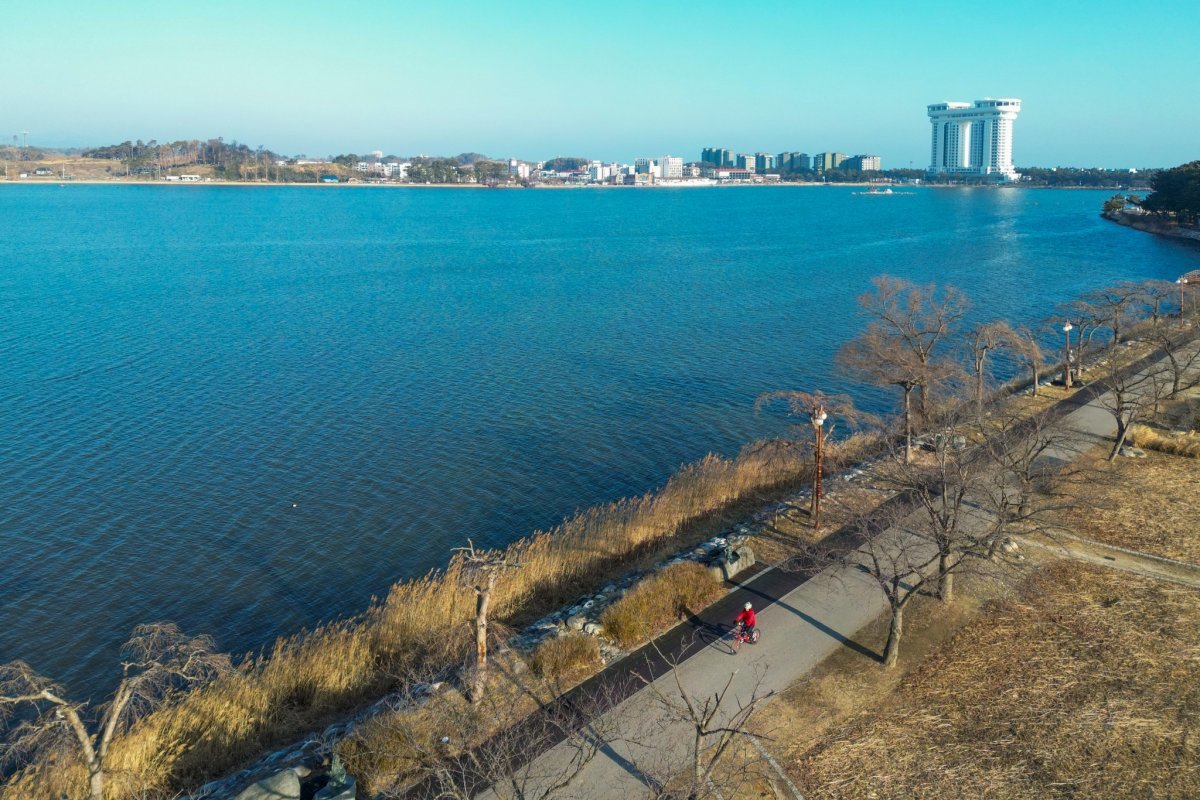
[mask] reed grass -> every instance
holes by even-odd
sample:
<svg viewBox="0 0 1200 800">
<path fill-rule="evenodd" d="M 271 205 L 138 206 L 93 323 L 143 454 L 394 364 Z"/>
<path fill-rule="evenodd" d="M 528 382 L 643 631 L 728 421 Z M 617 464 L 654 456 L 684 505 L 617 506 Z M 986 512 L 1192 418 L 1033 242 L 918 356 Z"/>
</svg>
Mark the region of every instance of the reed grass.
<svg viewBox="0 0 1200 800">
<path fill-rule="evenodd" d="M 724 593 L 724 588 L 711 574 L 707 568 L 695 562 L 681 562 L 665 569 L 641 581 L 630 592 L 607 608 L 601 615 L 600 621 L 606 632 L 624 649 L 633 649 L 687 616 L 705 607 Z"/>
<path fill-rule="evenodd" d="M 535 648 L 529 659 L 530 666 L 536 676 L 551 681 L 560 686 L 568 685 L 578 678 L 591 673 L 603 665 L 598 641 L 593 637 L 577 634 L 546 639 Z"/>
<path fill-rule="evenodd" d="M 465 564 L 455 556 L 444 569 L 393 585 L 387 596 L 357 616 L 278 640 L 268 653 L 244 659 L 232 675 L 186 694 L 180 701 L 150 715 L 114 742 L 109 764 L 124 777 L 114 784 L 111 800 L 125 800 L 149 791 L 170 791 L 198 785 L 342 716 L 396 686 L 398 675 L 452 668 L 467 654 L 466 636 L 445 636 L 446 631 L 462 631 L 473 617 L 473 594 L 465 586 Z M 511 559 L 523 565 L 498 584 L 493 595 L 493 617 L 500 620 L 530 618 L 596 587 L 640 558 L 671 546 L 687 525 L 754 494 L 797 484 L 808 472 L 800 450 L 784 442 L 761 442 L 747 447 L 735 460 L 712 455 L 682 468 L 657 491 L 581 511 L 552 529 L 521 538 L 506 548 Z M 25 772 L 0 790 L 2 800 L 76 799 L 84 797 L 85 782 L 62 777 L 75 766 L 61 763 L 55 769 Z"/>
</svg>

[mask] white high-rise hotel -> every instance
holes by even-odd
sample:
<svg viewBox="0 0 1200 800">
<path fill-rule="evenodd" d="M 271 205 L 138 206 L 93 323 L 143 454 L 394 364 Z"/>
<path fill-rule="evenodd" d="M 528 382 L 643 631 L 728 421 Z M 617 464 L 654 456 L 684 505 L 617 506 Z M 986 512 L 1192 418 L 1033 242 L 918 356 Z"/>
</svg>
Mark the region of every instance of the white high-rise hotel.
<svg viewBox="0 0 1200 800">
<path fill-rule="evenodd" d="M 950 102 L 928 105 L 928 112 L 932 125 L 930 174 L 991 175 L 1014 181 L 1019 177 L 1012 164 L 1012 126 L 1020 110 L 1020 99 L 986 99 L 973 102 Z"/>
</svg>

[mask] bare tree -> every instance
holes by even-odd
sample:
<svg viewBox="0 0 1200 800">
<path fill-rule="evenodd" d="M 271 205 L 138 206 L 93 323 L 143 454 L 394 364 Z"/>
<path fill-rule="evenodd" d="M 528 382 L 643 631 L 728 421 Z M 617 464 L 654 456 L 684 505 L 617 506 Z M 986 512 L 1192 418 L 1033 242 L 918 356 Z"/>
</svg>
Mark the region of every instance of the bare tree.
<svg viewBox="0 0 1200 800">
<path fill-rule="evenodd" d="M 974 508 L 969 501 L 980 485 L 985 464 L 981 459 L 969 457 L 966 451 L 968 427 L 960 424 L 953 424 L 933 438 L 932 451 L 918 462 L 890 459 L 880 464 L 873 474 L 876 485 L 905 494 L 919 511 L 905 522 L 918 537 L 925 540 L 936 553 L 937 597 L 947 604 L 953 601 L 955 571 L 963 564 L 963 556 L 977 548 L 979 533 L 970 529 Z"/>
<path fill-rule="evenodd" d="M 1161 280 L 1145 280 L 1140 285 L 1140 295 L 1138 299 L 1151 319 L 1152 327 L 1157 331 L 1161 319 L 1165 317 L 1163 310 L 1164 305 L 1170 306 L 1178 293 L 1176 285 L 1172 282 Z"/>
<path fill-rule="evenodd" d="M 880 386 L 896 386 L 904 392 L 902 414 L 907 460 L 912 456 L 912 392 L 918 389 L 918 415 L 923 423 L 927 422 L 931 408 L 930 392 L 961 374 L 958 365 L 951 359 L 940 356 L 940 347 L 955 330 L 969 306 L 967 298 L 952 287 L 939 291 L 935 285 L 920 286 L 890 276 L 879 276 L 871 280 L 875 288 L 858 299 L 859 305 L 870 321 L 865 330 L 839 350 L 836 359 L 841 369 L 854 379 Z"/>
<path fill-rule="evenodd" d="M 969 340 L 975 383 L 974 399 L 978 410 L 982 410 L 984 404 L 986 365 L 986 360 L 989 353 L 1006 346 L 1016 338 L 1016 334 L 1008 323 L 1003 321 L 995 321 L 976 325 L 970 332 Z"/>
<path fill-rule="evenodd" d="M 1090 308 L 1090 316 L 1098 327 L 1106 328 L 1112 333 L 1109 345 L 1111 355 L 1116 356 L 1116 350 L 1122 339 L 1122 332 L 1136 322 L 1139 302 L 1143 296 L 1143 287 L 1136 283 L 1126 281 L 1107 288 L 1094 290 L 1085 294 L 1080 300 L 1080 307 Z"/>
<path fill-rule="evenodd" d="M 1014 330 L 1007 344 L 1008 348 L 1027 366 L 1031 374 L 1033 396 L 1037 397 L 1039 393 L 1040 374 L 1045 362 L 1045 354 L 1035 333 L 1024 325 Z"/>
<path fill-rule="evenodd" d="M 1118 428 L 1108 460 L 1115 460 L 1125 442 L 1130 428 L 1149 409 L 1156 408 L 1165 395 L 1171 379 L 1167 371 L 1159 364 L 1154 364 L 1142 370 L 1135 371 L 1119 364 L 1117 358 L 1108 358 L 1103 381 L 1106 392 L 1098 397 L 1099 404 L 1112 414 Z"/>
<path fill-rule="evenodd" d="M 904 615 L 908 606 L 937 575 L 935 567 L 939 559 L 939 552 L 925 538 L 912 531 L 899 528 L 897 519 L 886 517 L 882 520 L 877 517 L 863 520 L 858 527 L 859 545 L 854 549 L 836 556 L 836 560 L 848 568 L 855 569 L 868 576 L 880 589 L 889 607 L 889 629 L 882 660 L 885 667 L 894 667 L 897 662 L 904 631 Z"/>
<path fill-rule="evenodd" d="M 867 512 L 857 525 L 858 547 L 835 557 L 838 562 L 866 574 L 879 587 L 889 605 L 891 620 L 883 659 L 886 666 L 895 665 L 904 628 L 904 611 L 913 598 L 930 585 L 942 602 L 953 602 L 956 575 L 966 572 L 1004 579 L 1020 559 L 1006 546 L 1012 528 L 1024 534 L 1053 531 L 1056 513 L 1079 502 L 1075 492 L 1088 482 L 1078 480 L 1073 460 L 1087 444 L 1081 435 L 1047 416 L 1031 418 L 994 411 L 992 415 L 956 422 L 932 440 L 931 451 L 913 463 L 894 456 L 871 470 L 872 483 L 905 497 L 908 502 Z"/>
<path fill-rule="evenodd" d="M 763 689 L 763 674 L 756 673 L 749 689 L 738 690 L 736 683 L 739 673 L 735 670 L 715 692 L 699 694 L 687 685 L 677 664 L 671 663 L 671 689 L 664 689 L 658 682 L 643 680 L 659 713 L 660 735 L 655 737 L 661 744 L 637 760 L 637 768 L 645 775 L 661 775 L 650 786 L 652 796 L 700 800 L 711 797 L 740 796 L 743 785 L 766 761 L 759 750 L 744 751 L 741 746 L 765 738 L 750 730 L 751 718 L 775 693 Z M 678 760 L 667 751 L 675 741 L 682 743 L 684 752 Z M 646 763 L 656 756 L 662 764 Z"/>
<path fill-rule="evenodd" d="M 953 334 L 970 307 L 970 300 L 954 287 L 939 288 L 936 284 L 920 285 L 896 277 L 881 275 L 872 279 L 873 290 L 860 295 L 857 302 L 870 323 L 868 327 L 888 342 L 888 346 L 906 352 L 920 366 L 918 411 L 923 422 L 927 419 L 930 410 L 929 395 L 940 380 L 957 371 L 950 360 L 939 357 L 938 352 L 943 343 Z"/>
<path fill-rule="evenodd" d="M 1193 336 L 1180 335 L 1182 332 L 1169 325 L 1159 325 L 1154 327 L 1146 337 L 1166 358 L 1166 373 L 1170 380 L 1170 387 L 1165 393 L 1166 397 L 1173 397 L 1200 385 L 1200 350 Z"/>
<path fill-rule="evenodd" d="M 901 412 L 906 460 L 911 460 L 912 454 L 913 420 L 912 394 L 925 380 L 926 371 L 917 359 L 908 351 L 897 351 L 879 331 L 870 328 L 861 335 L 846 343 L 838 352 L 836 358 L 841 369 L 855 379 L 879 386 L 896 386 L 902 391 L 902 408 Z"/>
<path fill-rule="evenodd" d="M 179 692 L 228 672 L 232 668 L 227 655 L 216 652 L 211 637 L 185 635 L 173 622 L 137 626 L 123 649 L 122 678 L 110 702 L 101 707 L 94 721 L 87 712 L 87 703 L 69 700 L 64 689 L 20 660 L 0 666 L 0 714 L 7 721 L 24 706 L 31 713 L 9 729 L 5 755 L 20 762 L 44 756 L 78 758 L 87 769 L 90 800 L 104 800 L 110 747 L 117 736 L 155 708 L 171 701 Z"/>
<path fill-rule="evenodd" d="M 994 562 L 1002 545 L 1008 540 L 1009 533 L 1053 535 L 1057 529 L 1057 514 L 1085 502 L 1095 506 L 1102 475 L 1078 457 L 1093 444 L 1089 437 L 1070 426 L 1063 417 L 1042 413 L 1031 417 L 1015 412 L 1006 414 L 1002 409 L 995 409 L 989 419 L 979 421 L 981 442 L 971 456 L 982 461 L 981 479 L 977 481 L 970 502 L 980 513 L 981 526 L 974 534 L 975 541 L 966 553 Z"/>
<path fill-rule="evenodd" d="M 468 540 L 468 546 L 453 549 L 463 565 L 463 576 L 476 594 L 476 607 L 474 621 L 476 656 L 468 696 L 473 703 L 478 703 L 485 694 L 487 682 L 488 650 L 488 618 L 491 596 L 501 572 L 521 567 L 519 563 L 511 560 L 510 554 L 503 550 L 482 550 L 475 547 L 472 541 Z"/>
</svg>

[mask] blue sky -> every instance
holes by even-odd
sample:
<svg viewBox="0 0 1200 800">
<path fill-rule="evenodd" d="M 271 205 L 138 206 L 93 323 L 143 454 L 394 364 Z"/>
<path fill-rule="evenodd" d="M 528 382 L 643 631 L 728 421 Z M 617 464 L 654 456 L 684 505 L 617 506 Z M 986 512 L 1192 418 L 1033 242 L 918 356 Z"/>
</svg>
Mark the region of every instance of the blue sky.
<svg viewBox="0 0 1200 800">
<path fill-rule="evenodd" d="M 1017 165 L 1166 166 L 1200 157 L 1200 93 L 1195 84 L 1200 62 L 1200 1 L 1160 0 L 1150 3 L 1063 0 L 968 2 L 710 2 L 706 0 L 622 0 L 375 2 L 362 0 L 171 3 L 118 0 L 86 2 L 4 0 L 5 37 L 0 46 L 0 137 L 28 129 L 33 145 L 90 145 L 132 139 L 216 137 L 310 155 L 377 150 L 400 154 L 452 154 L 468 150 L 531 159 L 563 154 L 629 160 L 638 155 L 672 153 L 695 159 L 704 145 L 726 146 L 738 151 L 828 150 L 880 154 L 888 166 L 926 166 L 928 145 L 928 102 L 1019 96 L 1025 104 L 1015 129 L 1014 154 Z"/>
</svg>

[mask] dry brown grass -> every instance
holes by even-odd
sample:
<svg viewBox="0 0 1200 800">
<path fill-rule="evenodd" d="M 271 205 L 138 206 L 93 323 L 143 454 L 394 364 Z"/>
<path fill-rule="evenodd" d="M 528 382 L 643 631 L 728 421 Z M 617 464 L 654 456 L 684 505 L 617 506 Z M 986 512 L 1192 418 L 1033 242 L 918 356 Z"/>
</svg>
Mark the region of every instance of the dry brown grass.
<svg viewBox="0 0 1200 800">
<path fill-rule="evenodd" d="M 812 545 L 845 525 L 861 518 L 890 497 L 890 493 L 869 488 L 861 483 L 851 483 L 834 480 L 825 483 L 825 494 L 822 501 L 820 529 L 813 529 L 809 500 L 804 501 L 772 517 L 753 539 L 752 545 L 757 561 L 768 564 L 777 564 L 811 549 Z"/>
<path fill-rule="evenodd" d="M 1188 458 L 1200 458 L 1200 435 L 1195 430 L 1184 433 L 1171 434 L 1143 425 L 1135 425 L 1130 428 L 1127 439 L 1131 444 L 1145 449 Z"/>
<path fill-rule="evenodd" d="M 1200 563 L 1200 506 L 1197 502 L 1197 489 L 1200 485 L 1200 468 L 1193 459 L 1153 452 L 1143 459 L 1118 458 L 1114 463 L 1103 460 L 1107 445 L 1087 455 L 1105 486 L 1103 493 L 1104 508 L 1081 507 L 1062 513 L 1062 523 L 1078 535 L 1109 544 L 1194 563 Z"/>
<path fill-rule="evenodd" d="M 246 660 L 232 676 L 188 695 L 179 704 L 157 712 L 114 743 L 110 762 L 139 789 L 159 790 L 192 786 L 229 770 L 275 745 L 283 744 L 380 695 L 395 684 L 395 675 L 451 667 L 462 659 L 464 648 L 446 646 L 445 631 L 461 631 L 473 616 L 473 595 L 463 587 L 463 563 L 453 558 L 446 569 L 394 585 L 386 598 L 352 620 L 330 623 L 314 631 L 279 640 L 266 657 Z M 500 620 L 524 620 L 576 597 L 646 559 L 659 557 L 680 544 L 679 534 L 692 524 L 745 498 L 799 482 L 808 470 L 795 447 L 759 442 L 733 461 L 713 455 L 681 469 L 659 491 L 582 511 L 551 530 L 535 533 L 513 543 L 507 550 L 524 566 L 500 583 L 493 594 L 493 616 Z M 60 798 L 57 778 L 19 789 L 0 787 L 0 799 Z M 68 799 L 83 798 L 84 782 L 72 783 Z M 134 796 L 117 790 L 112 800 Z"/>
<path fill-rule="evenodd" d="M 606 631 L 622 648 L 631 649 L 646 642 L 651 637 L 669 628 L 680 620 L 710 604 L 726 591 L 704 566 L 693 562 L 683 562 L 667 568 L 643 580 L 627 594 L 603 611 L 600 620 Z"/>
<path fill-rule="evenodd" d="M 453 751 L 458 752 L 482 739 L 491 728 L 484 708 L 474 709 L 459 692 L 446 692 L 418 707 L 381 714 L 356 727 L 353 734 L 338 744 L 337 750 L 349 772 L 355 776 L 361 789 L 369 796 L 392 791 L 426 775 L 442 755 L 445 748 L 440 742 L 443 736 L 453 736 Z M 460 737 L 469 732 L 472 736 L 472 742 L 460 741 Z M 494 680 L 491 688 L 499 690 Z"/>
<path fill-rule="evenodd" d="M 599 643 L 594 637 L 578 634 L 546 639 L 537 646 L 529 659 L 530 666 L 536 676 L 562 686 L 567 686 L 584 676 L 589 675 L 603 666 Z"/>
<path fill-rule="evenodd" d="M 788 767 L 793 778 L 810 798 L 1067 798 L 1190 798 L 1200 795 L 1200 740 L 1192 732 L 1200 715 L 1200 592 L 1062 561 L 1046 568 L 1026 583 L 1020 596 L 975 619 L 878 703 L 878 712 L 861 714 L 836 727 Z"/>
<path fill-rule="evenodd" d="M 488 690 L 480 704 L 470 704 L 459 691 L 445 690 L 418 704 L 377 715 L 361 724 L 335 747 L 350 773 L 356 776 L 361 796 L 407 797 L 413 783 L 430 779 L 451 765 L 448 759 L 457 758 L 486 742 L 505 742 L 493 750 L 475 752 L 474 767 L 491 771 L 500 766 L 498 759 L 511 757 L 518 763 L 524 763 L 523 754 L 537 748 L 537 734 L 527 740 L 519 730 L 509 735 L 505 732 L 523 722 L 563 689 L 554 679 L 542 680 L 525 670 L 518 654 L 511 649 L 496 653 L 489 675 Z M 546 728 L 535 725 L 533 730 L 546 733 L 555 731 L 553 717 Z M 574 654 L 589 650 L 599 655 L 593 639 Z M 585 704 L 591 701 L 585 696 L 578 701 Z"/>
</svg>

